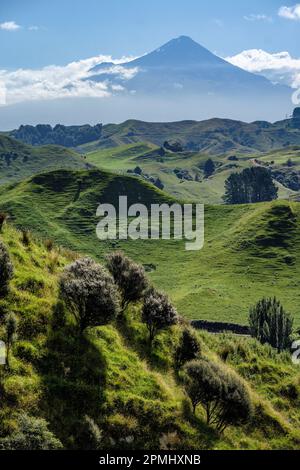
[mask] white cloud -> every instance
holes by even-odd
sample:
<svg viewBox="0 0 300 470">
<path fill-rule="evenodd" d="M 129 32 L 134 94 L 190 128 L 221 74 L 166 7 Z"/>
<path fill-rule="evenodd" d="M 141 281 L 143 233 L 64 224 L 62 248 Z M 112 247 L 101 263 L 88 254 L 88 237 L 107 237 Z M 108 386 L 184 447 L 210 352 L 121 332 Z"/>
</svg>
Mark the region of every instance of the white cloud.
<svg viewBox="0 0 300 470">
<path fill-rule="evenodd" d="M 287 52 L 281 52 L 272 54 L 260 49 L 253 49 L 244 51 L 234 56 L 225 58 L 229 62 L 241 68 L 253 73 L 261 74 L 273 82 L 285 84 L 295 88 L 300 87 L 300 59 L 294 58 Z"/>
<path fill-rule="evenodd" d="M 122 62 L 127 62 L 131 58 L 125 58 L 114 60 L 109 56 L 100 55 L 91 58 L 70 63 L 65 66 L 50 65 L 41 69 L 20 69 L 13 71 L 0 70 L 0 84 L 1 96 L 0 103 L 8 105 L 11 104 L 35 100 L 47 100 L 72 97 L 105 97 L 110 96 L 113 92 L 122 91 L 122 86 L 113 86 L 107 78 L 97 82 L 88 80 L 88 79 L 94 73 L 89 71 L 94 66 L 104 62 L 113 62 L 115 65 L 111 67 L 113 73 L 121 75 L 125 79 L 130 77 L 130 72 L 121 67 Z"/>
<path fill-rule="evenodd" d="M 40 29 L 39 26 L 33 25 L 31 26 L 30 27 L 29 25 L 28 30 L 32 31 L 36 31 Z"/>
<path fill-rule="evenodd" d="M 264 14 L 251 14 L 249 15 L 245 15 L 243 18 L 247 21 L 259 21 L 272 22 L 272 17 L 268 16 Z"/>
<path fill-rule="evenodd" d="M 290 20 L 296 20 L 300 21 L 300 4 L 297 4 L 291 7 L 283 6 L 279 8 L 278 14 L 279 16 Z"/>
<path fill-rule="evenodd" d="M 130 68 L 126 67 L 123 67 L 122 64 L 114 64 L 116 65 L 111 65 L 107 67 L 102 68 L 101 70 L 97 70 L 94 75 L 101 78 L 101 75 L 111 75 L 111 78 L 118 78 L 122 80 L 129 80 L 135 76 L 138 72 L 138 67 L 134 67 Z"/>
<path fill-rule="evenodd" d="M 7 22 L 0 23 L 0 29 L 2 30 L 11 31 L 15 31 L 21 28 L 20 24 L 19 26 L 15 21 L 5 21 Z"/>
</svg>

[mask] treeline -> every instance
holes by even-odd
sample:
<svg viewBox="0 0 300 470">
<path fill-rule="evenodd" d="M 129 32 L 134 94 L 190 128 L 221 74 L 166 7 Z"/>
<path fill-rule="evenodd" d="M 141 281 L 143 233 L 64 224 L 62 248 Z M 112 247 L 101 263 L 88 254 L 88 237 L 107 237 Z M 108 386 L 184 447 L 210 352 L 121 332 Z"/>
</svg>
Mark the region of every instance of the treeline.
<svg viewBox="0 0 300 470">
<path fill-rule="evenodd" d="M 47 125 L 39 124 L 36 126 L 26 125 L 22 125 L 16 130 L 12 131 L 10 135 L 14 138 L 31 145 L 46 145 L 50 144 L 61 145 L 67 147 L 75 147 L 93 141 L 100 139 L 102 130 L 102 124 L 98 124 L 94 126 L 87 125 L 77 126 L 66 126 L 58 124 L 54 127 Z"/>
<path fill-rule="evenodd" d="M 241 173 L 232 173 L 226 181 L 225 184 L 225 194 L 223 198 L 226 204 L 238 204 L 255 203 L 274 200 L 278 198 L 278 190 L 273 180 L 271 172 L 267 169 L 262 167 L 245 168 Z"/>
</svg>

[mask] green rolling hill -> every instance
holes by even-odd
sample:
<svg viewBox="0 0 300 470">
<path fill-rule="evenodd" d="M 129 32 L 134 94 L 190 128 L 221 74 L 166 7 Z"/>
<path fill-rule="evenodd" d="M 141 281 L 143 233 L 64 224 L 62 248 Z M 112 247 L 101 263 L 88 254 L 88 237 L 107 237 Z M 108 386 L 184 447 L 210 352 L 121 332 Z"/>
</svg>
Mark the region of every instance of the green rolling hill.
<svg viewBox="0 0 300 470">
<path fill-rule="evenodd" d="M 221 155 L 211 157 L 216 165 L 216 172 L 208 179 L 204 178 L 203 167 L 209 155 L 197 152 L 170 152 L 152 144 L 146 143 L 137 143 L 111 148 L 92 151 L 86 154 L 87 161 L 99 168 L 123 174 L 134 171 L 137 166 L 142 170 L 141 178 L 146 180 L 159 178 L 164 186 L 164 190 L 175 197 L 198 201 L 209 204 L 221 204 L 224 191 L 225 181 L 232 172 L 238 172 L 255 164 L 256 158 L 262 166 L 267 164 L 277 178 L 279 173 L 297 173 L 298 186 L 288 187 L 288 178 L 279 178 L 279 199 L 296 197 L 300 189 L 300 164 L 299 147 L 290 147 L 265 154 L 246 155 L 238 154 L 233 156 Z M 289 168 L 285 165 L 290 157 L 293 162 L 293 167 Z"/>
<path fill-rule="evenodd" d="M 213 155 L 229 155 L 235 153 L 251 154 L 270 151 L 274 149 L 300 144 L 300 130 L 298 124 L 294 125 L 294 119 L 279 121 L 273 124 L 263 121 L 248 123 L 226 119 L 215 119 L 203 121 L 186 121 L 163 123 L 154 123 L 135 120 L 129 120 L 119 124 L 108 124 L 103 126 L 101 136 L 97 141 L 88 143 L 79 147 L 81 152 L 86 152 L 97 149 L 109 148 L 143 142 L 148 142 L 160 146 L 167 140 L 179 140 L 185 149 Z"/>
<path fill-rule="evenodd" d="M 40 172 L 53 170 L 61 168 L 80 169 L 86 168 L 87 164 L 84 159 L 75 152 L 64 147 L 52 145 L 47 145 L 39 147 L 32 147 L 0 133 L 0 184 L 19 181 Z"/>
<path fill-rule="evenodd" d="M 46 238 L 53 238 L 57 243 L 100 259 L 111 250 L 122 249 L 134 259 L 145 265 L 153 282 L 169 293 L 182 314 L 188 318 L 232 321 L 243 324 L 247 322 L 249 307 L 262 297 L 276 295 L 294 316 L 296 324 L 300 325 L 299 302 L 300 298 L 300 265 L 299 261 L 300 245 L 300 203 L 280 201 L 255 205 L 233 206 L 206 206 L 205 248 L 198 252 L 185 252 L 183 241 L 166 240 L 110 241 L 99 241 L 96 237 L 95 230 L 97 222 L 96 211 L 99 202 L 117 203 L 119 195 L 128 194 L 129 203 L 142 202 L 148 206 L 154 202 L 170 202 L 175 200 L 142 180 L 93 169 L 88 171 L 74 171 L 60 170 L 35 176 L 30 179 L 0 189 L 0 209 L 8 212 L 17 225 L 31 230 Z"/>
</svg>

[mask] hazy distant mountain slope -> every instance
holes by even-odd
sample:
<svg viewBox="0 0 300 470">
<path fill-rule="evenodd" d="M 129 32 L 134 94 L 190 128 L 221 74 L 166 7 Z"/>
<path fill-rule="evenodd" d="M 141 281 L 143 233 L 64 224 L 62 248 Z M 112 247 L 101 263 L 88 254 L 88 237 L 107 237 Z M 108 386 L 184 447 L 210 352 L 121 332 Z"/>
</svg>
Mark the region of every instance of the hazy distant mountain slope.
<svg viewBox="0 0 300 470">
<path fill-rule="evenodd" d="M 257 97 L 261 94 L 283 94 L 287 92 L 288 87 L 274 85 L 264 77 L 252 74 L 235 66 L 215 55 L 187 36 L 181 36 L 172 40 L 150 53 L 117 67 L 111 63 L 100 64 L 90 69 L 93 74 L 89 79 L 97 81 L 109 80 L 122 86 L 130 92 L 147 93 L 162 93 L 199 94 L 215 93 L 226 96 L 232 93 L 254 93 Z"/>
<path fill-rule="evenodd" d="M 212 119 L 204 121 L 187 121 L 163 123 L 154 123 L 135 120 L 128 120 L 121 124 L 111 124 L 103 126 L 102 135 L 98 142 L 91 144 L 91 150 L 98 148 L 107 148 L 115 146 L 140 142 L 149 142 L 160 146 L 167 140 L 180 140 L 185 150 L 199 151 L 214 155 L 237 153 L 248 153 L 266 152 L 287 146 L 300 144 L 300 126 L 294 126 L 294 119 L 281 121 L 274 124 L 263 121 L 248 123 L 226 119 Z M 89 144 L 83 150 L 89 151 Z"/>
</svg>

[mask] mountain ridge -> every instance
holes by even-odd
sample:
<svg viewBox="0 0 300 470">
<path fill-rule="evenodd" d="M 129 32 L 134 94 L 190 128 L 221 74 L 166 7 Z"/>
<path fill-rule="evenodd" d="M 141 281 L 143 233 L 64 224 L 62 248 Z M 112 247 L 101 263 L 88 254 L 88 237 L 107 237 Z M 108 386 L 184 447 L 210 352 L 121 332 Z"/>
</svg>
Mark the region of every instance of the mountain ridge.
<svg viewBox="0 0 300 470">
<path fill-rule="evenodd" d="M 114 147 L 121 145 L 142 142 L 148 142 L 160 146 L 167 140 L 174 139 L 181 141 L 186 150 L 199 151 L 213 155 L 220 155 L 228 152 L 253 153 L 265 152 L 293 145 L 300 145 L 300 125 L 295 110 L 293 117 L 272 123 L 264 120 L 258 120 L 248 123 L 240 120 L 215 118 L 200 121 L 194 120 L 188 120 L 164 122 L 146 121 L 135 119 L 129 119 L 119 124 L 106 124 L 101 127 L 101 134 L 98 140 L 90 141 L 75 148 L 82 153 L 88 152 L 90 148 L 97 149 Z M 22 141 L 26 140 L 24 133 L 26 126 L 22 127 L 22 134 L 15 130 L 10 132 L 10 136 L 17 137 Z M 29 125 L 31 137 L 33 127 Z M 36 140 L 36 144 L 42 143 Z"/>
<path fill-rule="evenodd" d="M 274 84 L 264 77 L 251 73 L 232 64 L 214 54 L 187 36 L 180 36 L 171 40 L 152 51 L 135 59 L 120 64 L 116 67 L 114 63 L 104 63 L 93 66 L 89 71 L 94 74 L 86 80 L 99 81 L 109 79 L 114 83 L 121 85 L 129 92 L 149 93 L 172 92 L 194 93 L 198 94 L 214 92 L 224 94 L 222 87 L 226 86 L 226 92 L 232 91 L 237 92 L 248 92 L 260 94 L 262 92 L 285 92 L 289 87 Z M 117 70 L 125 72 L 118 76 Z"/>
</svg>

